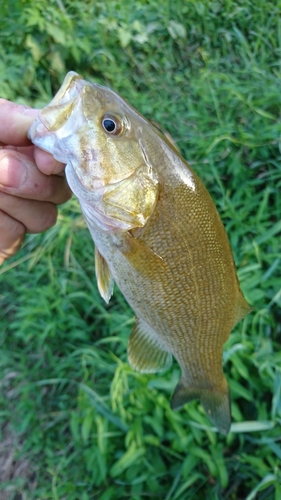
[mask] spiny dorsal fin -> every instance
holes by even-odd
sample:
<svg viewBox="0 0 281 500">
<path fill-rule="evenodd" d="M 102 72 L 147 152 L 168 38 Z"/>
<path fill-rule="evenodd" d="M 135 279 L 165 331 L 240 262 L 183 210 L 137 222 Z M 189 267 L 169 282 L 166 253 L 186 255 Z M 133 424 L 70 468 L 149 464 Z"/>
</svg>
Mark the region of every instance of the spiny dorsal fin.
<svg viewBox="0 0 281 500">
<path fill-rule="evenodd" d="M 136 370 L 143 373 L 153 373 L 164 370 L 170 366 L 172 361 L 172 355 L 162 340 L 154 330 L 141 319 L 137 318 L 129 339 L 128 350 L 128 360 L 132 367 Z"/>
<path fill-rule="evenodd" d="M 106 261 L 100 253 L 96 246 L 95 249 L 95 270 L 98 287 L 100 293 L 103 299 L 108 303 L 113 292 L 114 281 L 113 281 L 108 265 Z"/>
</svg>

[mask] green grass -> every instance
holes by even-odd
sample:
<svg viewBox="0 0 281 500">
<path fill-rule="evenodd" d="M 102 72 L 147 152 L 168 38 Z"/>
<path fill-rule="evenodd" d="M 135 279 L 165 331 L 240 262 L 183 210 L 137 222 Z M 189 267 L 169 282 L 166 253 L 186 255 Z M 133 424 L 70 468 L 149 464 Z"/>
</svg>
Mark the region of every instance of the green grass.
<svg viewBox="0 0 281 500">
<path fill-rule="evenodd" d="M 189 403 L 179 413 L 170 410 L 169 401 L 180 374 L 176 363 L 165 374 L 139 375 L 128 366 L 126 356 L 127 341 L 133 322 L 133 314 L 117 289 L 108 307 L 100 298 L 95 281 L 93 244 L 74 199 L 60 209 L 58 224 L 43 235 L 28 237 L 22 251 L 0 269 L 0 384 L 0 420 L 4 441 L 7 431 L 15 437 L 14 464 L 25 459 L 28 472 L 8 475 L 0 486 L 0 492 L 9 499 L 101 500 L 158 498 L 168 500 L 279 500 L 281 496 L 281 356 L 280 351 L 281 325 L 281 244 L 281 143 L 280 109 L 281 105 L 281 3 L 263 0 L 213 2 L 137 0 L 134 5 L 120 0 L 59 2 L 42 0 L 36 3 L 28 1 L 3 3 L 0 49 L 0 95 L 4 97 L 38 106 L 46 104 L 59 86 L 66 71 L 73 69 L 118 91 L 141 112 L 170 132 L 183 154 L 203 180 L 214 199 L 230 238 L 242 288 L 255 311 L 235 327 L 225 348 L 224 367 L 231 389 L 233 427 L 226 438 L 215 432 L 198 402 Z"/>
</svg>

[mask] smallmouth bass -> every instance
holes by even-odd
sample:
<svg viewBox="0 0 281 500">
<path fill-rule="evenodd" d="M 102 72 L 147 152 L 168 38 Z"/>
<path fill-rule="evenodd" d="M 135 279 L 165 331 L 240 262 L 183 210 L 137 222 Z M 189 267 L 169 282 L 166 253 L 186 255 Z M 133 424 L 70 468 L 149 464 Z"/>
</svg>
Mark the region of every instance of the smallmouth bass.
<svg viewBox="0 0 281 500">
<path fill-rule="evenodd" d="M 131 365 L 140 372 L 153 373 L 169 367 L 174 356 L 181 367 L 182 375 L 172 398 L 171 406 L 175 409 L 198 397 L 212 423 L 224 434 L 228 433 L 231 423 L 229 389 L 222 368 L 222 348 L 235 324 L 251 310 L 240 290 L 231 249 L 226 233 L 212 199 L 200 179 L 165 137 L 116 93 L 98 84 L 91 84 L 74 72 L 69 72 L 60 89 L 49 105 L 42 109 L 29 131 L 29 138 L 37 146 L 49 152 L 58 160 L 66 164 L 66 177 L 71 188 L 78 198 L 87 224 L 95 244 L 95 261 L 98 289 L 107 303 L 112 295 L 114 280 L 137 315 L 136 321 L 129 339 L 128 358 Z"/>
</svg>

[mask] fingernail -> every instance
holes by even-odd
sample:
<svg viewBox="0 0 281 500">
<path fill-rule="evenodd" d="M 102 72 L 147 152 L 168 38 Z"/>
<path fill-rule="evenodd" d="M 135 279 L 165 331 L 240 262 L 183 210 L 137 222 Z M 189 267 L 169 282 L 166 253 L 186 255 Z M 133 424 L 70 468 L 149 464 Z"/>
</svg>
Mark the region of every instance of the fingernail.
<svg viewBox="0 0 281 500">
<path fill-rule="evenodd" d="M 4 186 L 8 188 L 18 188 L 24 183 L 26 176 L 26 166 L 21 162 L 17 159 L 11 156 L 6 156 L 0 160 L 0 185 Z"/>
</svg>

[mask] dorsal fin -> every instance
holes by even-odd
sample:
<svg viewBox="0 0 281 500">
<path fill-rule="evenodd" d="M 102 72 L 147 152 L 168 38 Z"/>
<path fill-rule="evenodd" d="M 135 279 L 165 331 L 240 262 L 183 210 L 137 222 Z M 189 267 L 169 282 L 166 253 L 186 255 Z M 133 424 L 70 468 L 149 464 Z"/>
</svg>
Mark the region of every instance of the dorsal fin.
<svg viewBox="0 0 281 500">
<path fill-rule="evenodd" d="M 170 366 L 172 361 L 172 356 L 165 344 L 155 331 L 141 319 L 136 318 L 136 321 L 130 336 L 128 346 L 128 360 L 132 367 L 136 370 L 143 373 L 153 373 L 164 370 Z"/>
<path fill-rule="evenodd" d="M 95 249 L 95 270 L 98 288 L 101 295 L 104 300 L 108 303 L 113 292 L 114 281 L 113 280 L 108 265 L 106 261 L 100 253 L 96 246 Z"/>
</svg>

